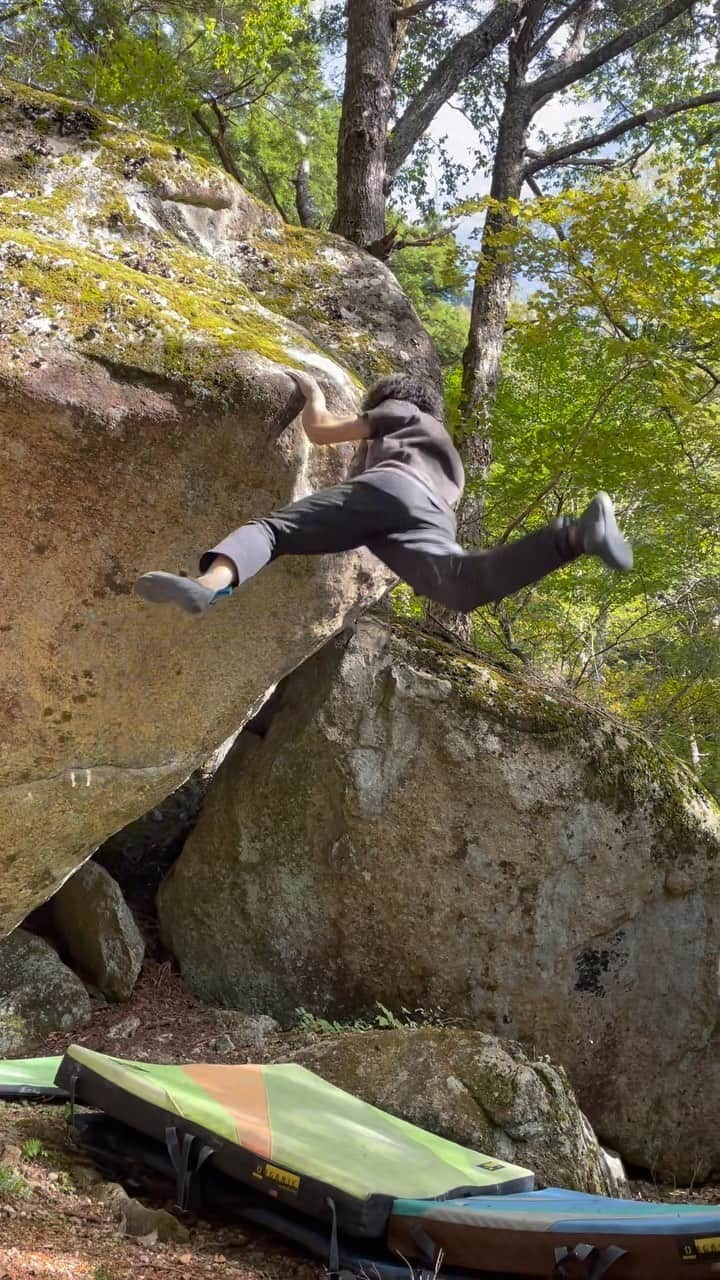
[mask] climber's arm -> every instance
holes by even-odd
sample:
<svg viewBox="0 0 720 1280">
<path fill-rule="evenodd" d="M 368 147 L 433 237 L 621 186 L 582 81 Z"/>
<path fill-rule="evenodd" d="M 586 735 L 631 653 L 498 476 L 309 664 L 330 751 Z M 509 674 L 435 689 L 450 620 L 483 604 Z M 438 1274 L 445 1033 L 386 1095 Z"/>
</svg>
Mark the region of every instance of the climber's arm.
<svg viewBox="0 0 720 1280">
<path fill-rule="evenodd" d="M 305 397 L 305 405 L 302 411 L 301 420 L 306 435 L 313 444 L 324 445 L 357 441 L 368 438 L 370 434 L 369 424 L 366 417 L 339 418 L 327 410 L 324 394 L 313 378 L 293 371 L 291 375 Z"/>
</svg>

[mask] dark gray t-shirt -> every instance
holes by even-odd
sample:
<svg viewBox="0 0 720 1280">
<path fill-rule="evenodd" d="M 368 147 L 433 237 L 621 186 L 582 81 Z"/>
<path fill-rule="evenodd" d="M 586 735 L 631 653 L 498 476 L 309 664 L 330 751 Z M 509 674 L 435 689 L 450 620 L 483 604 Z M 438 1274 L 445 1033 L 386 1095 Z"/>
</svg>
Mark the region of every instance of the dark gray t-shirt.
<svg viewBox="0 0 720 1280">
<path fill-rule="evenodd" d="M 371 484 L 376 472 L 380 483 L 389 470 L 407 475 L 418 481 L 450 506 L 454 506 L 462 494 L 465 479 L 462 462 L 445 427 L 440 421 L 409 402 L 388 399 L 365 415 L 370 427 L 370 437 L 361 447 L 354 461 L 351 474 Z"/>
</svg>

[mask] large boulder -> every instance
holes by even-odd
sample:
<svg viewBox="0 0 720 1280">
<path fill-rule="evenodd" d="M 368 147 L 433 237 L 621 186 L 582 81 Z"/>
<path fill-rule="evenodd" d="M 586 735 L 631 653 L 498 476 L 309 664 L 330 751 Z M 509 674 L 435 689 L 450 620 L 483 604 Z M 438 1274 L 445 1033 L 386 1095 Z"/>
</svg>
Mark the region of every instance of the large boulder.
<svg viewBox="0 0 720 1280">
<path fill-rule="evenodd" d="M 436 1008 L 485 1030 L 512 1036 L 565 1066 L 582 1106 L 602 1138 L 629 1160 L 687 1179 L 720 1168 L 720 1144 L 715 1120 L 720 1092 L 717 986 L 720 814 L 684 767 L 606 716 L 539 685 L 523 682 L 409 628 L 394 628 L 369 616 L 352 639 L 336 640 L 289 679 L 276 695 L 275 714 L 263 737 L 242 734 L 211 786 L 202 817 L 159 895 L 161 929 L 195 991 L 220 1003 L 263 1010 L 289 1021 L 298 1007 L 343 1018 L 382 1002 L 391 1008 Z"/>
<path fill-rule="evenodd" d="M 59 958 L 57 954 L 46 941 L 19 928 L 8 938 L 0 940 L 0 1057 L 15 1057 L 30 1053 L 36 1045 L 52 1032 L 71 1031 L 87 1022 L 91 1013 L 90 999 L 82 982 Z"/>
<path fill-rule="evenodd" d="M 103 867 L 89 860 L 69 879 L 52 900 L 52 915 L 56 932 L 76 968 L 109 1000 L 127 1000 L 133 991 L 143 963 L 145 947 L 141 933 L 116 881 Z"/>
<path fill-rule="evenodd" d="M 578 1106 L 564 1072 L 545 1061 L 532 1061 L 516 1043 L 471 1030 L 424 1027 L 416 1029 L 369 1031 L 321 1036 L 288 1055 L 325 1079 L 369 1103 L 450 1140 L 533 1171 L 538 1185 L 553 1185 L 604 1195 L 624 1194 L 624 1187 Z"/>
<path fill-rule="evenodd" d="M 334 409 L 351 409 L 364 382 L 408 360 L 436 371 L 431 343 L 388 269 L 336 237 L 285 226 L 223 172 L 86 107 L 6 82 L 0 86 L 0 294 L 3 336 L 0 352 L 0 529 L 3 551 L 3 597 L 0 624 L 0 936 L 54 892 L 99 843 L 172 792 L 260 705 L 271 688 L 384 589 L 388 575 L 367 555 L 281 562 L 201 622 L 143 606 L 132 594 L 133 579 L 148 567 L 194 570 L 198 553 L 241 522 L 344 476 L 351 450 L 311 448 L 296 418 L 301 397 L 281 366 L 304 368 L 318 376 Z"/>
</svg>

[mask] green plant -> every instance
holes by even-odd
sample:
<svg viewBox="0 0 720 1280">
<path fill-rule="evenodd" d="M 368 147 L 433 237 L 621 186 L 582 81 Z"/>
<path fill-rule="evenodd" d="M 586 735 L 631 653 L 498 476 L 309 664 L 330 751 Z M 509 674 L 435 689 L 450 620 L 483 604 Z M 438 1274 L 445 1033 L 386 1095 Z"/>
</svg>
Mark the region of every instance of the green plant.
<svg viewBox="0 0 720 1280">
<path fill-rule="evenodd" d="M 30 1195 L 30 1191 L 25 1181 L 19 1173 L 12 1169 L 0 1167 L 0 1197 L 13 1197 L 26 1198 Z"/>
<path fill-rule="evenodd" d="M 327 1019 L 314 1015 L 302 1007 L 296 1010 L 296 1028 L 319 1034 L 326 1034 L 379 1029 L 416 1029 L 421 1026 L 441 1026 L 446 1025 L 447 1020 L 440 1010 L 418 1008 L 412 1011 L 403 1006 L 397 1015 L 380 1002 L 376 1002 L 376 1013 L 368 1019 L 358 1018 L 345 1022 Z"/>
<path fill-rule="evenodd" d="M 49 1153 L 43 1146 L 41 1141 L 36 1138 L 30 1138 L 24 1143 L 21 1150 L 23 1159 L 31 1161 L 47 1159 Z"/>
</svg>

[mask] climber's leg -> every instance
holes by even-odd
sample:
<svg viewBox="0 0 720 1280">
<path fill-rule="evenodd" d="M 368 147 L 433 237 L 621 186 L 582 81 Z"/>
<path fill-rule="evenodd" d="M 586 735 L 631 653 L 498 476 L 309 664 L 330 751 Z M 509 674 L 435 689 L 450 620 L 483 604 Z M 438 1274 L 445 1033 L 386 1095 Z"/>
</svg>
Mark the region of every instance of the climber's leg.
<svg viewBox="0 0 720 1280">
<path fill-rule="evenodd" d="M 550 525 L 534 533 L 490 550 L 466 551 L 442 529 L 418 529 L 397 532 L 370 544 L 370 550 L 418 593 L 458 612 L 469 612 L 483 604 L 500 600 L 537 581 L 583 554 L 597 555 L 611 568 L 628 569 L 632 567 L 632 551 L 618 529 L 610 500 L 605 494 L 599 494 L 578 520 L 561 517 Z"/>
<path fill-rule="evenodd" d="M 458 612 L 469 612 L 482 604 L 499 600 L 538 580 L 576 558 L 576 553 L 564 544 L 557 529 L 548 528 L 493 550 L 465 551 L 459 544 L 448 541 L 443 545 L 433 540 L 423 545 L 400 536 L 374 540 L 369 549 L 417 593 Z"/>
<path fill-rule="evenodd" d="M 275 512 L 271 516 L 241 526 L 201 557 L 199 578 L 195 579 L 159 572 L 146 573 L 137 583 L 136 590 L 143 599 L 155 603 L 172 603 L 192 614 L 202 613 L 221 595 L 230 594 L 235 587 L 251 578 L 272 560 L 285 555 L 320 555 L 350 551 L 365 545 L 370 539 L 410 527 L 414 518 L 411 508 L 394 494 L 356 480 L 309 495 Z"/>
</svg>

